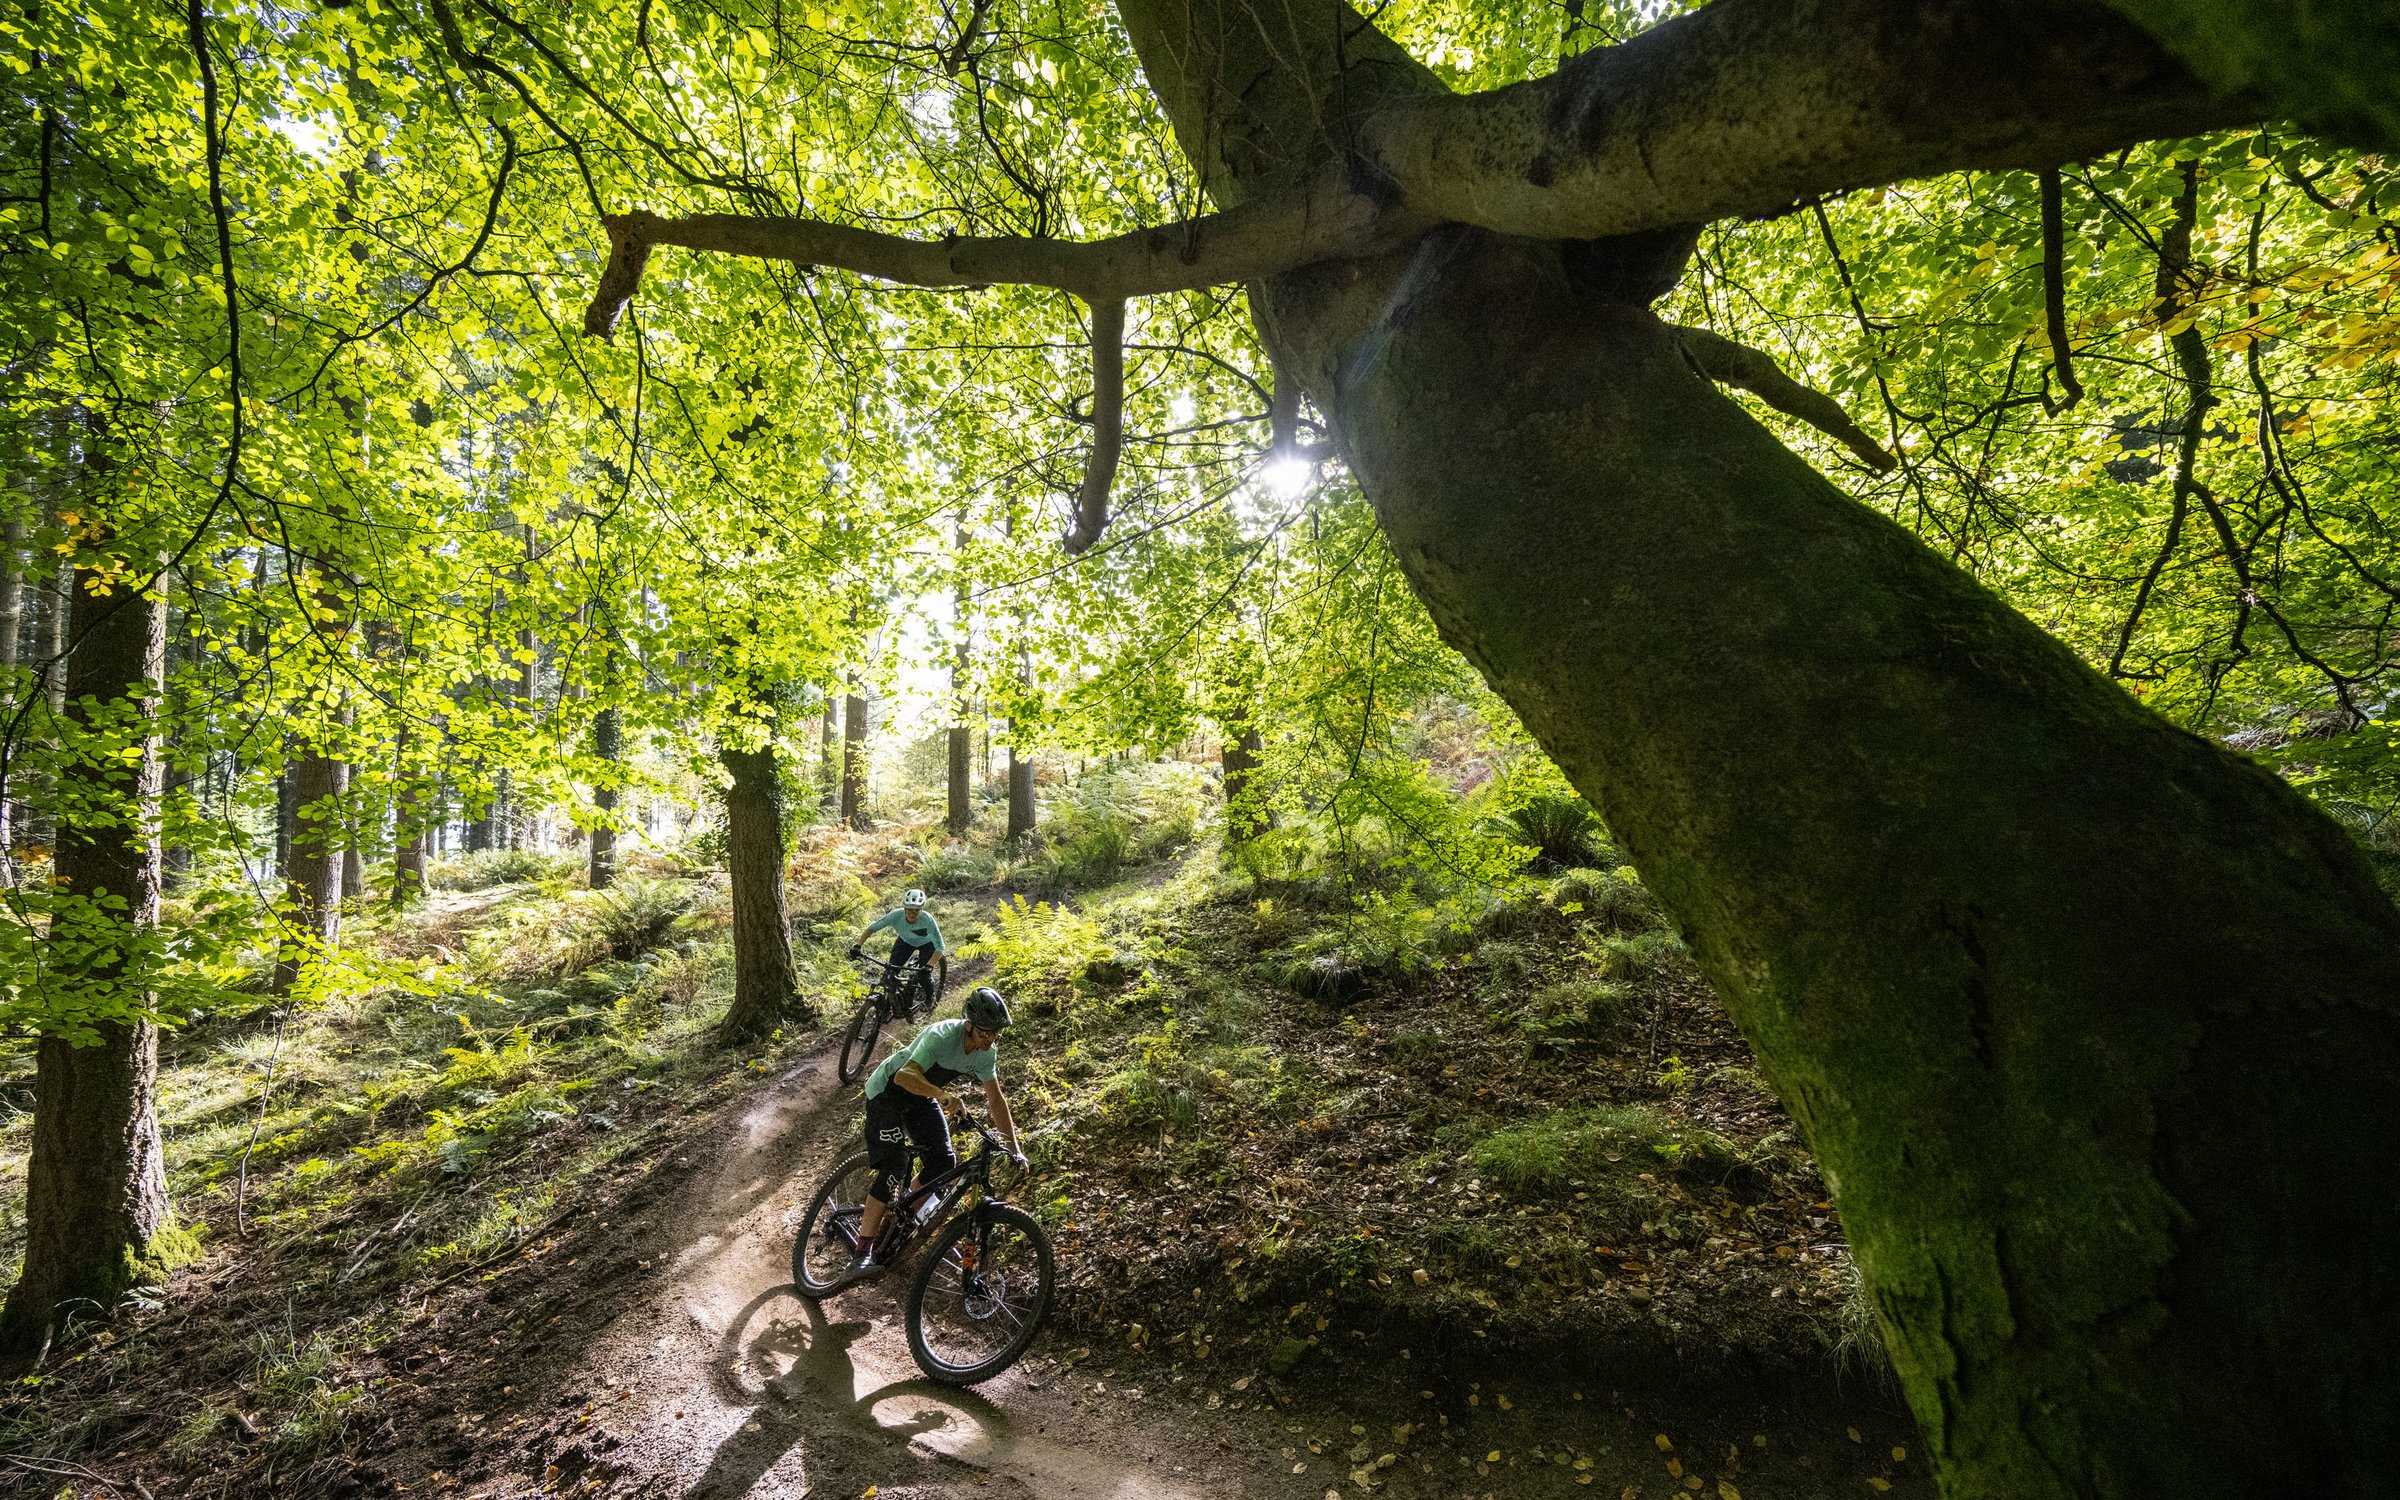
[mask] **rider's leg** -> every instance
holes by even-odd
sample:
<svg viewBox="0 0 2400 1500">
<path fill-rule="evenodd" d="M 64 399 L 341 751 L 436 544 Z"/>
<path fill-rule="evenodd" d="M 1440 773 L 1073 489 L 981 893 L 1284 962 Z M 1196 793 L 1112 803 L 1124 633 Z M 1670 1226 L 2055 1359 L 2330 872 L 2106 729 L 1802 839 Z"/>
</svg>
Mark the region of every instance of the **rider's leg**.
<svg viewBox="0 0 2400 1500">
<path fill-rule="evenodd" d="M 957 1165 L 958 1157 L 952 1146 L 947 1117 L 936 1101 L 918 1096 L 912 1096 L 919 1108 L 911 1107 L 906 1123 L 909 1136 L 921 1164 L 921 1181 L 931 1181 Z"/>
<path fill-rule="evenodd" d="M 870 1244 L 879 1232 L 898 1187 L 905 1184 L 909 1166 L 910 1131 L 906 1101 L 919 1098 L 889 1084 L 881 1095 L 867 1101 L 866 1130 L 871 1165 L 876 1173 L 863 1206 L 859 1233 L 862 1245 Z"/>
</svg>

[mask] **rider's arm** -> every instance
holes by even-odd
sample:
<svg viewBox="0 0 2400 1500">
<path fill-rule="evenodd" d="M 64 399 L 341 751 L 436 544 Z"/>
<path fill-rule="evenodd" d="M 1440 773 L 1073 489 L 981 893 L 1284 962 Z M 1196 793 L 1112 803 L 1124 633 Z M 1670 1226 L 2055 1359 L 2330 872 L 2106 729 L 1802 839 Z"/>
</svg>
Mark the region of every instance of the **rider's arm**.
<svg viewBox="0 0 2400 1500">
<path fill-rule="evenodd" d="M 954 1096 L 948 1094 L 928 1078 L 919 1062 L 911 1059 L 892 1077 L 891 1082 L 914 1094 L 941 1102 L 946 1111 L 954 1110 L 958 1104 Z"/>
<path fill-rule="evenodd" d="M 990 1113 L 1012 1155 L 1022 1156 L 1012 1115 L 997 1074 L 984 1084 L 985 1099 Z"/>
</svg>

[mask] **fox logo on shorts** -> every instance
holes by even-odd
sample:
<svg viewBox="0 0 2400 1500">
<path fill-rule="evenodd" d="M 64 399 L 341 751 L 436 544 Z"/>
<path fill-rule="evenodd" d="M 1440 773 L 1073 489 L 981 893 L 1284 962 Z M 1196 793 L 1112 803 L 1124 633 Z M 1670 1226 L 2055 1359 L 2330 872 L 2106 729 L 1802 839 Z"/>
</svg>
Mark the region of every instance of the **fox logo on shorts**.
<svg viewBox="0 0 2400 1500">
<path fill-rule="evenodd" d="M 899 1144 L 904 1142 L 906 1138 L 905 1126 L 892 1125 L 877 1132 L 876 1138 L 879 1142 L 889 1144 Z"/>
</svg>

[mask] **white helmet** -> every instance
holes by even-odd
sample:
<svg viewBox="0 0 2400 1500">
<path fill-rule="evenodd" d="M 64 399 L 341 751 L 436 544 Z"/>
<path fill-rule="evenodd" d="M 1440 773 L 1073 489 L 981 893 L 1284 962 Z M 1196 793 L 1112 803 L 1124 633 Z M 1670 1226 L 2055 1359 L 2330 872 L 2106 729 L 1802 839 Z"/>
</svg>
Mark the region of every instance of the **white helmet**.
<svg viewBox="0 0 2400 1500">
<path fill-rule="evenodd" d="M 926 895 L 922 889 L 912 888 L 906 891 L 904 899 L 904 906 L 909 909 L 920 909 L 926 905 Z"/>
</svg>

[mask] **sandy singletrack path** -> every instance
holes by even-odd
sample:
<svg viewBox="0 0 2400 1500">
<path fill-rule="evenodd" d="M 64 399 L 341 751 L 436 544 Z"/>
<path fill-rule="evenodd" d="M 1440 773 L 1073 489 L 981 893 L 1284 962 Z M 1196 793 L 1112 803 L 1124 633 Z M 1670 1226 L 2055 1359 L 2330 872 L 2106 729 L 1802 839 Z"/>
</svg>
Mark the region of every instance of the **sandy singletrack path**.
<svg viewBox="0 0 2400 1500">
<path fill-rule="evenodd" d="M 571 1350 L 554 1342 L 523 1351 L 540 1372 L 520 1368 L 503 1401 L 556 1412 L 533 1440 L 461 1468 L 484 1471 L 463 1493 L 493 1497 L 543 1493 L 679 1496 L 702 1500 L 766 1497 L 1016 1495 L 1052 1500 L 1189 1500 L 1250 1493 L 1322 1493 L 1257 1487 L 1265 1472 L 1237 1463 L 1210 1433 L 1188 1430 L 1195 1416 L 1121 1390 L 1114 1401 L 1090 1396 L 1088 1377 L 1072 1392 L 1039 1353 L 972 1391 L 926 1382 L 909 1355 L 898 1302 L 918 1264 L 913 1255 L 886 1279 L 853 1288 L 818 1306 L 798 1298 L 790 1284 L 791 1229 L 819 1177 L 859 1129 L 856 1089 L 838 1087 L 830 1047 L 822 1046 L 730 1114 L 733 1126 L 709 1157 L 695 1140 L 653 1170 L 651 1203 L 636 1206 L 624 1239 L 650 1250 L 624 1279 L 602 1264 L 589 1296 L 629 1298 Z"/>
</svg>

